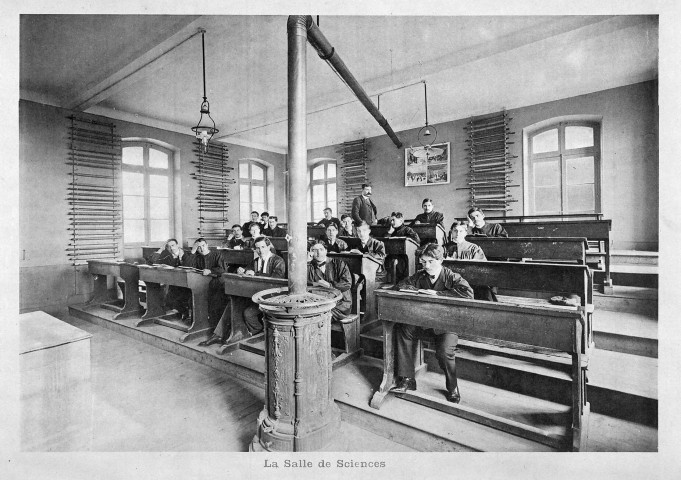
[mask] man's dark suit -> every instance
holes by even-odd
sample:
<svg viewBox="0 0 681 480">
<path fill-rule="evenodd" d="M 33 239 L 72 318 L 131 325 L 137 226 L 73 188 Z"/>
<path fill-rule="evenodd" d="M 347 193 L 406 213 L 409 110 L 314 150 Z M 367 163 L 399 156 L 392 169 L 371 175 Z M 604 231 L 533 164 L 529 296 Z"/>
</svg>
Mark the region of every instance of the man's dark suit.
<svg viewBox="0 0 681 480">
<path fill-rule="evenodd" d="M 364 221 L 370 225 L 375 224 L 377 217 L 377 209 L 371 198 L 360 195 L 353 200 L 351 216 L 356 224 L 358 224 Z"/>
</svg>

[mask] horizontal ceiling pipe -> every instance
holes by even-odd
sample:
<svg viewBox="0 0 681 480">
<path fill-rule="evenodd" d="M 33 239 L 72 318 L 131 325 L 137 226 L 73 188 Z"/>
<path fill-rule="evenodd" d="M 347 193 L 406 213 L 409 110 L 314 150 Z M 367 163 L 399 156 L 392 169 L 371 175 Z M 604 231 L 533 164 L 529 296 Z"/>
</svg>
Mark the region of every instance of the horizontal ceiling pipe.
<svg viewBox="0 0 681 480">
<path fill-rule="evenodd" d="M 318 53 L 321 58 L 329 62 L 341 78 L 353 92 L 358 99 L 386 132 L 398 149 L 402 148 L 402 144 L 388 122 L 350 71 L 314 22 L 311 16 L 306 16 L 305 20 L 307 31 L 307 38 L 309 43 Z"/>
</svg>

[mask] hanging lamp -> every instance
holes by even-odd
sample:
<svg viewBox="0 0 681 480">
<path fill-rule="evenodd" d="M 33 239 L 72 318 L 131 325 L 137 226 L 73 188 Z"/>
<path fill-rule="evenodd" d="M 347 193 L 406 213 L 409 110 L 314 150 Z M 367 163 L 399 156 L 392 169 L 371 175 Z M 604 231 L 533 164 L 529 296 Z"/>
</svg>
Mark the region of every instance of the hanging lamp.
<svg viewBox="0 0 681 480">
<path fill-rule="evenodd" d="M 203 70 L 203 101 L 201 104 L 200 110 L 201 116 L 197 125 L 192 128 L 197 138 L 201 143 L 204 154 L 207 150 L 209 142 L 215 134 L 220 131 L 215 126 L 215 122 L 210 115 L 209 104 L 206 94 L 205 54 L 205 42 L 204 38 L 206 30 L 200 29 L 202 36 L 202 48 Z M 208 118 L 204 120 L 204 115 Z"/>
<path fill-rule="evenodd" d="M 423 81 L 424 87 L 425 122 L 425 126 L 420 129 L 418 133 L 418 140 L 423 149 L 412 151 L 412 156 L 419 158 L 428 158 L 440 155 L 444 152 L 444 149 L 431 147 L 437 138 L 437 129 L 428 123 L 427 85 L 425 81 Z"/>
</svg>

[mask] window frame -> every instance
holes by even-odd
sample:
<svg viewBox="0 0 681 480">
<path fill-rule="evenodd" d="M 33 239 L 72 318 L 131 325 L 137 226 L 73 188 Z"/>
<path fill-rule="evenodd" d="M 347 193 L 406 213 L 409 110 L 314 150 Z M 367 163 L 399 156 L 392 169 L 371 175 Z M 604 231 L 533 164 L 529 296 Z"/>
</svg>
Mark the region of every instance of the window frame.
<svg viewBox="0 0 681 480">
<path fill-rule="evenodd" d="M 255 209 L 261 213 L 264 211 L 268 211 L 269 199 L 269 183 L 269 166 L 257 159 L 249 158 L 239 159 L 237 175 L 239 184 L 239 214 L 241 217 L 241 205 L 247 202 L 249 215 Z M 263 209 L 256 209 L 253 206 L 253 187 L 254 185 L 263 187 L 264 196 L 263 199 Z M 253 179 L 252 176 L 252 166 L 255 165 L 263 170 L 263 180 Z M 241 186 L 245 184 L 249 184 L 249 196 L 248 201 L 244 203 L 241 193 Z M 248 164 L 248 178 L 241 178 L 241 168 L 242 164 Z M 250 217 L 248 216 L 244 219 L 240 219 L 240 221 L 249 221 Z"/>
<path fill-rule="evenodd" d="M 175 226 L 174 191 L 174 158 L 175 152 L 171 149 L 149 140 L 124 140 L 122 146 L 122 158 L 125 148 L 142 147 L 143 155 L 143 165 L 135 165 L 127 164 L 121 161 L 122 172 L 143 173 L 144 221 L 144 240 L 140 242 L 125 242 L 125 217 L 124 213 L 125 193 L 122 185 L 120 194 L 123 216 L 123 236 L 124 248 L 145 246 L 160 241 L 164 241 L 174 236 Z M 150 175 L 161 175 L 167 177 L 168 187 L 168 237 L 161 240 L 151 240 L 151 209 Z M 166 169 L 149 166 L 150 150 L 158 150 L 168 155 L 168 165 Z"/>
<path fill-rule="evenodd" d="M 529 215 L 537 215 L 541 214 L 556 215 L 588 213 L 601 213 L 602 206 L 601 199 L 601 122 L 592 120 L 562 120 L 550 123 L 527 133 L 527 159 L 526 163 L 528 188 L 526 189 L 528 210 Z M 571 158 L 588 157 L 593 157 L 594 171 L 594 210 L 566 211 L 566 205 L 569 209 L 567 182 L 567 160 Z M 534 169 L 535 164 L 548 159 L 558 159 L 560 166 L 560 193 L 561 203 L 559 212 L 537 211 L 535 200 Z M 565 128 L 575 126 L 592 128 L 594 140 L 592 146 L 569 149 L 565 149 Z M 534 138 L 543 133 L 557 128 L 558 138 L 558 150 L 533 154 Z"/>
<path fill-rule="evenodd" d="M 324 208 L 332 208 L 333 213 L 338 217 L 338 163 L 336 159 L 330 158 L 316 159 L 312 164 L 309 165 L 308 180 L 308 198 L 309 218 L 311 222 L 315 222 L 319 221 L 319 218 L 315 218 L 313 193 L 315 185 L 324 185 Z M 334 183 L 335 185 L 336 198 L 333 205 L 329 205 L 328 194 L 328 184 Z M 324 168 L 324 175 L 322 179 L 313 180 L 313 171 L 322 164 Z M 335 176 L 330 179 L 328 176 L 328 164 L 333 164 L 335 168 Z"/>
</svg>

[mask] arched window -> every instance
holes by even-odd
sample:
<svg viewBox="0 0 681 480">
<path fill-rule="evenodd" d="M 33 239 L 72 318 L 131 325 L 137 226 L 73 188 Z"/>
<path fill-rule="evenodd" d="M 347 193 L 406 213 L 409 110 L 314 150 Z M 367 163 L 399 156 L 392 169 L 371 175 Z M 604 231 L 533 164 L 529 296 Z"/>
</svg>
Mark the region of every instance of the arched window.
<svg viewBox="0 0 681 480">
<path fill-rule="evenodd" d="M 337 209 L 336 180 L 336 165 L 337 163 L 335 159 L 325 159 L 313 164 L 310 168 L 310 221 L 317 221 L 323 218 L 323 210 L 328 207 L 332 209 L 334 217 L 338 215 Z"/>
<path fill-rule="evenodd" d="M 253 159 L 245 159 L 239 161 L 239 177 L 240 199 L 240 218 L 242 222 L 250 219 L 250 212 L 255 210 L 261 213 L 267 209 L 268 201 L 267 194 L 268 190 L 267 177 L 267 167 L 263 164 Z"/>
<path fill-rule="evenodd" d="M 550 124 L 528 134 L 527 189 L 529 214 L 553 214 L 600 213 L 600 124 L 596 122 L 569 121 Z"/>
<path fill-rule="evenodd" d="M 122 181 L 124 241 L 125 245 L 143 245 L 168 239 L 174 230 L 173 193 L 173 172 L 174 160 L 172 151 L 150 142 L 135 141 L 125 143 L 122 149 Z"/>
</svg>

